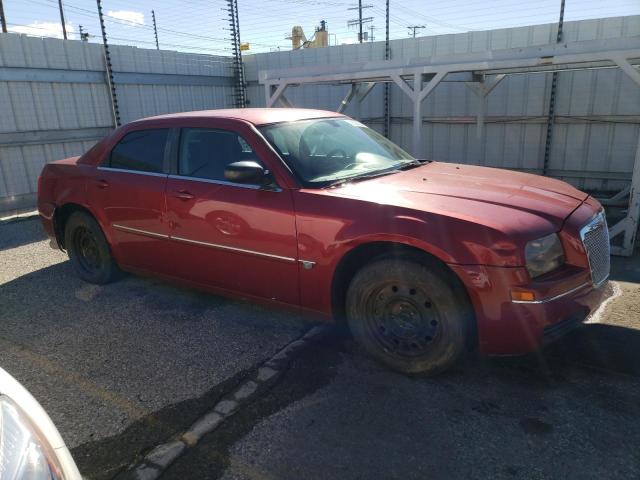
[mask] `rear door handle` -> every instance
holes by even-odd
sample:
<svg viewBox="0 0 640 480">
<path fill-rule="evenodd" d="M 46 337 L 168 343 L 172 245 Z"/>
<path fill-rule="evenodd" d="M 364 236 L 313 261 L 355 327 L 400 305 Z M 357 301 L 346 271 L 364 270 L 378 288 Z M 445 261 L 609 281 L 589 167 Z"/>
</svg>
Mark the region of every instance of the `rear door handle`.
<svg viewBox="0 0 640 480">
<path fill-rule="evenodd" d="M 182 200 L 189 200 L 194 198 L 194 195 L 189 192 L 185 190 L 180 190 L 173 193 L 173 196 Z"/>
<path fill-rule="evenodd" d="M 109 185 L 109 184 L 106 180 L 102 179 L 98 180 L 97 179 L 97 184 L 98 188 L 99 188 L 103 189 L 108 187 Z"/>
</svg>

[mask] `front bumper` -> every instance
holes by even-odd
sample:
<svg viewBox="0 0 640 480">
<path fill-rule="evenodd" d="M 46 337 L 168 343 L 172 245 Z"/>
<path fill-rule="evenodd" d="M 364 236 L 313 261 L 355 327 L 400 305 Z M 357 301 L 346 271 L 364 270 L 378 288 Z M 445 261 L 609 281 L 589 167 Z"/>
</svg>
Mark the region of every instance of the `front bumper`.
<svg viewBox="0 0 640 480">
<path fill-rule="evenodd" d="M 544 282 L 530 283 L 526 287 L 536 290 L 536 302 L 513 302 L 510 293 L 514 286 L 526 285 L 525 281 L 528 277 L 525 269 L 518 267 L 511 268 L 479 266 L 466 266 L 452 265 L 451 267 L 466 286 L 475 311 L 480 351 L 485 354 L 498 355 L 515 355 L 528 353 L 538 349 L 548 342 L 556 339 L 579 324 L 602 303 L 606 296 L 606 282 L 597 288 L 593 287 L 589 272 L 582 269 L 568 269 L 557 276 Z"/>
<path fill-rule="evenodd" d="M 609 243 L 605 221 L 598 243 L 592 243 L 590 237 L 588 249 L 585 243 L 585 229 L 591 226 L 602 210 L 601 204 L 589 196 L 565 221 L 563 227 L 558 233 L 563 245 L 565 256 L 565 265 L 557 270 L 532 280 L 525 267 L 504 267 L 473 265 L 449 265 L 465 285 L 475 311 L 479 348 L 484 354 L 513 355 L 529 353 L 557 338 L 582 322 L 603 302 L 609 290 L 605 280 L 609 271 Z M 512 298 L 524 298 L 517 294 L 525 292 L 534 297 L 515 302 Z"/>
</svg>

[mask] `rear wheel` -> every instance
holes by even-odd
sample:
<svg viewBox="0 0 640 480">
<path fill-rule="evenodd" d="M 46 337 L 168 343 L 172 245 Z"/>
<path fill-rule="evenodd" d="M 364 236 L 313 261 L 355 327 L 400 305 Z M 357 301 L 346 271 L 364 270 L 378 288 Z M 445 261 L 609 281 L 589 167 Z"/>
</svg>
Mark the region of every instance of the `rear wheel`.
<svg viewBox="0 0 640 480">
<path fill-rule="evenodd" d="M 408 260 L 391 258 L 375 261 L 361 269 L 352 280 L 347 293 L 347 318 L 349 326 L 355 338 L 367 352 L 391 368 L 406 373 L 436 374 L 453 366 L 465 351 L 470 324 L 472 320 L 467 300 L 460 293 L 446 270 L 438 265 L 430 267 Z"/>
<path fill-rule="evenodd" d="M 65 226 L 65 243 L 73 268 L 78 276 L 89 283 L 102 284 L 108 283 L 116 279 L 120 272 L 111 254 L 110 248 L 100 226 L 92 216 L 84 212 L 75 212 L 68 219 Z"/>
</svg>

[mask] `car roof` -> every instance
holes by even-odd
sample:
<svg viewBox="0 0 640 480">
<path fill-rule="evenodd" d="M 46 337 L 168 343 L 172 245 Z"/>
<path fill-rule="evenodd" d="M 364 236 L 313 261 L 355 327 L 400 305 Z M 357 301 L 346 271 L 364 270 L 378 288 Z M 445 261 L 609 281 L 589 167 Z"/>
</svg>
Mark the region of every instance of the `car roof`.
<svg viewBox="0 0 640 480">
<path fill-rule="evenodd" d="M 343 117 L 344 115 L 334 112 L 322 110 L 295 108 L 239 108 L 235 109 L 221 109 L 184 112 L 148 117 L 135 121 L 135 123 L 144 122 L 148 120 L 193 119 L 216 118 L 224 118 L 244 120 L 255 125 L 260 125 L 316 118 Z"/>
</svg>

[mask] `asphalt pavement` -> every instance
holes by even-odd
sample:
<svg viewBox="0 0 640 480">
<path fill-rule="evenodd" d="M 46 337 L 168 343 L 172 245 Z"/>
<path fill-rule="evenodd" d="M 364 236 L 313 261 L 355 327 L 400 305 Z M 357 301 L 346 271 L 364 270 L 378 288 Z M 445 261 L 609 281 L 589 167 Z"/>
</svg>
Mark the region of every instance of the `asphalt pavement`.
<svg viewBox="0 0 640 480">
<path fill-rule="evenodd" d="M 65 254 L 50 248 L 37 218 L 0 225 L 0 365 L 25 385 L 40 402 L 58 427 L 85 475 L 106 479 L 133 460 L 136 454 L 155 445 L 208 409 L 212 401 L 248 375 L 255 366 L 309 329 L 313 324 L 290 314 L 180 288 L 158 280 L 131 276 L 107 286 L 89 285 L 75 276 Z"/>
<path fill-rule="evenodd" d="M 640 478 L 640 258 L 614 260 L 613 280 L 620 293 L 593 321 L 537 355 L 514 359 L 470 359 L 452 371 L 434 378 L 401 375 L 387 370 L 363 354 L 344 331 L 332 327 L 322 339 L 308 344 L 286 363 L 278 381 L 245 404 L 169 466 L 161 479 L 236 479 L 505 478 Z M 257 371 L 259 365 L 314 325 L 287 313 L 183 289 L 155 280 L 130 276 L 114 284 L 98 287 L 85 284 L 74 276 L 64 254 L 49 249 L 36 220 L 0 225 L 0 365 L 25 384 L 50 414 L 68 443 L 82 473 L 89 478 L 111 478 L 153 447 L 183 432 L 200 416 Z"/>
</svg>

